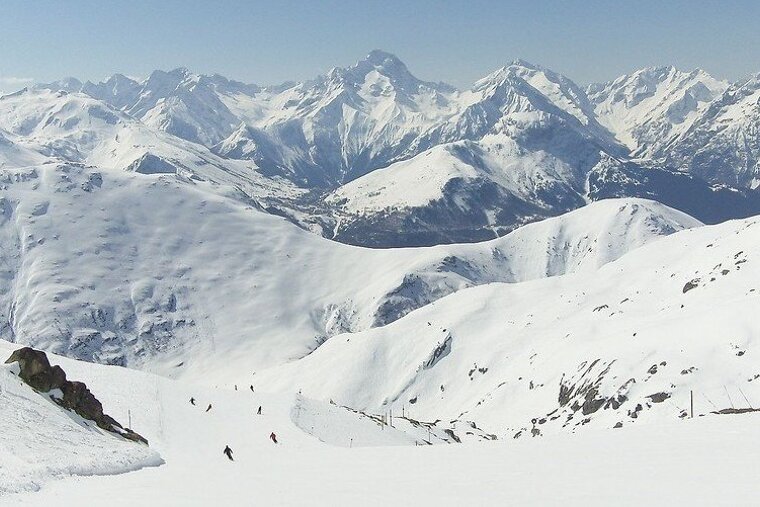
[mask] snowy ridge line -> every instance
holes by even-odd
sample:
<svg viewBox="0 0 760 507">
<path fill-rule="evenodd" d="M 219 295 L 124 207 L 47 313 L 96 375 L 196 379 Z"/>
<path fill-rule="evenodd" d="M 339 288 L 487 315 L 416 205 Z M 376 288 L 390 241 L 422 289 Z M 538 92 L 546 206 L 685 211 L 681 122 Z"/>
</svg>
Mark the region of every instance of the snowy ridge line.
<svg viewBox="0 0 760 507">
<path fill-rule="evenodd" d="M 42 165 L 31 171 L 7 171 L 0 220 L 0 242 L 8 274 L 0 278 L 0 309 L 0 336 L 29 346 L 87 360 L 144 368 L 171 377 L 193 377 L 207 383 L 240 383 L 240 376 L 305 357 L 338 334 L 383 326 L 460 289 L 497 281 L 514 282 L 573 272 L 590 272 L 630 250 L 678 230 L 701 225 L 699 221 L 654 202 L 635 199 L 599 201 L 565 216 L 528 226 L 496 240 L 476 244 L 400 249 L 367 249 L 338 244 L 312 235 L 279 218 L 208 191 L 209 183 L 186 184 L 166 175 L 122 174 L 70 165 Z"/>
</svg>

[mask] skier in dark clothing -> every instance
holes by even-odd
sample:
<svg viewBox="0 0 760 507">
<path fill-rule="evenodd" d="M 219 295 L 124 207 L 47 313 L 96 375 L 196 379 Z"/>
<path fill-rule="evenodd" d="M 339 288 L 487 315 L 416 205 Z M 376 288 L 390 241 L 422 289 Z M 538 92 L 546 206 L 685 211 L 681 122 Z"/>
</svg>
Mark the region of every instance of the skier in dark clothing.
<svg viewBox="0 0 760 507">
<path fill-rule="evenodd" d="M 195 401 L 194 397 L 191 397 L 190 400 L 189 400 L 192 405 L 195 405 Z"/>
<path fill-rule="evenodd" d="M 276 436 L 274 432 L 273 431 L 270 435 L 270 439 L 276 444 L 278 443 Z"/>
<path fill-rule="evenodd" d="M 226 446 L 223 452 L 228 458 L 230 461 L 234 461 L 232 454 L 233 453 L 232 449 L 228 446 Z"/>
<path fill-rule="evenodd" d="M 258 408 L 257 415 L 262 415 L 262 406 L 259 406 Z"/>
<path fill-rule="evenodd" d="M 211 410 L 212 406 L 213 405 L 209 404 L 205 412 L 209 412 Z"/>
<path fill-rule="evenodd" d="M 251 384 L 250 389 L 253 393 L 254 391 L 255 393 L 253 385 L 252 386 Z"/>
</svg>

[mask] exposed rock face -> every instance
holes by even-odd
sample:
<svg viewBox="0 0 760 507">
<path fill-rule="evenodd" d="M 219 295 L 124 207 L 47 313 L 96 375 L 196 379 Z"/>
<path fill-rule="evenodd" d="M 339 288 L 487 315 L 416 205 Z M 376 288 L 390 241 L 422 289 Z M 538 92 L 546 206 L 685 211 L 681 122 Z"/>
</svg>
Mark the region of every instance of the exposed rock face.
<svg viewBox="0 0 760 507">
<path fill-rule="evenodd" d="M 101 402 L 90 392 L 85 383 L 76 381 L 67 381 L 65 371 L 59 366 L 51 366 L 45 353 L 28 347 L 24 347 L 13 352 L 5 362 L 7 364 L 17 362 L 20 368 L 19 377 L 36 390 L 47 393 L 56 389 L 60 390 L 63 396 L 59 398 L 51 394 L 50 397 L 63 408 L 73 411 L 85 419 L 92 420 L 98 427 L 133 441 L 148 444 L 146 439 L 130 429 L 122 427 L 118 422 L 108 415 L 104 414 Z"/>
<path fill-rule="evenodd" d="M 670 398 L 671 397 L 671 393 L 661 392 L 653 394 L 646 396 L 654 403 L 661 403 Z"/>
</svg>

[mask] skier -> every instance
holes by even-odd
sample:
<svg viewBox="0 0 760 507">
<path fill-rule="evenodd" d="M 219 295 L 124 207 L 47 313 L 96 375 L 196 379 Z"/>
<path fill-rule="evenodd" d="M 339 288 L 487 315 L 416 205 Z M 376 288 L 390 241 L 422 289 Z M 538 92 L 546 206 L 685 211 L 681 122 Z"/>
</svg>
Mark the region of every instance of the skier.
<svg viewBox="0 0 760 507">
<path fill-rule="evenodd" d="M 212 404 L 209 404 L 205 412 L 209 412 L 211 410 L 212 406 Z"/>
<path fill-rule="evenodd" d="M 270 439 L 276 444 L 278 444 L 278 442 L 276 436 L 274 432 L 273 431 L 270 435 Z"/>
<path fill-rule="evenodd" d="M 191 397 L 190 400 L 189 400 L 192 405 L 195 405 L 195 401 L 194 397 Z"/>
<path fill-rule="evenodd" d="M 257 415 L 262 415 L 262 406 L 259 406 L 258 408 Z"/>
<path fill-rule="evenodd" d="M 236 385 L 234 385 L 234 390 L 237 391 L 238 390 L 238 386 Z"/>
<path fill-rule="evenodd" d="M 228 446 L 226 446 L 223 452 L 228 458 L 230 461 L 234 461 L 232 454 L 233 453 L 232 449 Z"/>
<path fill-rule="evenodd" d="M 250 389 L 253 393 L 254 391 L 255 393 L 253 385 L 250 385 Z"/>
</svg>

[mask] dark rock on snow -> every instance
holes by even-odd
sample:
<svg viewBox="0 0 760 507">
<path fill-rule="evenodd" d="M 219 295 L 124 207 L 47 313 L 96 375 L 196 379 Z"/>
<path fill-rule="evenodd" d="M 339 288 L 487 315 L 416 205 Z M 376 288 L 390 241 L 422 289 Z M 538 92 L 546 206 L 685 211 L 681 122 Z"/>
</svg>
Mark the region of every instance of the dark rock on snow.
<svg viewBox="0 0 760 507">
<path fill-rule="evenodd" d="M 102 403 L 90 392 L 85 383 L 76 381 L 67 381 L 65 371 L 59 366 L 51 366 L 45 353 L 28 347 L 24 347 L 13 352 L 5 364 L 18 363 L 20 368 L 19 377 L 31 387 L 40 392 L 48 393 L 56 389 L 61 391 L 63 397 L 50 396 L 58 405 L 96 423 L 98 427 L 133 441 L 148 444 L 146 439 L 129 428 L 125 428 L 114 419 L 103 412 Z"/>
</svg>

